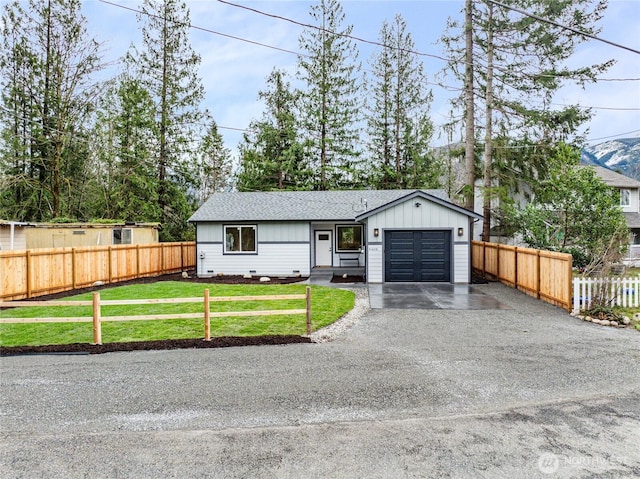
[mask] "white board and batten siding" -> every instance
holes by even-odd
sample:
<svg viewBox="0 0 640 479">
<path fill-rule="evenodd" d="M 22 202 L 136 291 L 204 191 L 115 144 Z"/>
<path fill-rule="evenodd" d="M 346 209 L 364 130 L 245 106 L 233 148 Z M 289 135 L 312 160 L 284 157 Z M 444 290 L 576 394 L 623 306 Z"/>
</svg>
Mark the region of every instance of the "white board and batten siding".
<svg viewBox="0 0 640 479">
<path fill-rule="evenodd" d="M 372 283 L 384 283 L 384 230 L 398 230 L 402 229 L 411 230 L 429 229 L 440 230 L 451 230 L 452 243 L 452 283 L 469 283 L 470 273 L 469 216 L 421 198 L 414 198 L 382 211 L 367 218 L 367 237 L 369 241 L 367 248 L 367 280 Z M 463 228 L 463 236 L 457 236 L 458 228 Z M 374 231 L 377 227 L 380 236 L 374 237 Z M 421 206 L 416 206 L 417 202 Z"/>
<path fill-rule="evenodd" d="M 284 222 L 250 223 L 256 226 L 257 244 L 257 253 L 235 254 L 224 254 L 223 233 L 223 225 L 250 224 L 248 223 L 198 223 L 197 234 L 197 275 L 205 277 L 219 274 L 230 275 L 242 275 L 247 274 L 277 276 L 294 276 L 298 274 L 305 276 L 310 274 L 310 230 L 309 223 L 303 222 Z"/>
</svg>

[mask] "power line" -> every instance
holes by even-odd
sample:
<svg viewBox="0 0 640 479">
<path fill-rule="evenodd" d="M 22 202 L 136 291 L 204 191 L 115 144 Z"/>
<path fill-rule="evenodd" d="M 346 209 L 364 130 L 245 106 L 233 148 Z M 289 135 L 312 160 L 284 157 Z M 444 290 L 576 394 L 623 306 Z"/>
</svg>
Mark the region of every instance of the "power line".
<svg viewBox="0 0 640 479">
<path fill-rule="evenodd" d="M 302 53 L 274 46 L 224 33 L 213 30 L 188 23 L 173 21 L 176 25 L 182 25 L 197 30 L 240 41 L 291 54 L 303 56 L 308 56 Z M 152 14 L 144 11 L 105 0 L 99 0 L 100 2 L 139 14 L 157 18 L 158 19 L 163 19 L 158 15 Z"/>
<path fill-rule="evenodd" d="M 593 34 L 588 33 L 569 26 L 558 23 L 540 16 L 500 2 L 495 0 L 485 0 L 499 6 L 519 13 L 526 16 L 542 22 L 547 23 L 583 36 L 595 40 L 623 49 L 630 51 L 634 53 L 640 54 L 640 50 L 639 50 L 604 39 Z"/>
<path fill-rule="evenodd" d="M 391 47 L 380 42 L 365 39 L 348 34 L 335 32 L 321 27 L 301 22 L 282 16 L 269 13 L 245 6 L 237 4 L 224 0 L 216 0 L 220 3 L 246 10 L 265 16 L 288 22 L 300 26 L 313 29 L 334 35 L 358 41 L 364 43 L 376 46 L 380 46 L 386 48 L 392 48 L 405 53 L 409 53 L 421 56 L 429 57 L 448 62 L 451 60 L 441 56 L 413 50 L 395 47 Z"/>
<path fill-rule="evenodd" d="M 629 132 L 621 133 L 614 135 L 604 136 L 606 137 L 594 138 L 585 140 L 585 141 L 590 142 L 619 137 L 628 135 L 640 132 L 640 128 L 636 130 L 630 131 Z"/>
</svg>

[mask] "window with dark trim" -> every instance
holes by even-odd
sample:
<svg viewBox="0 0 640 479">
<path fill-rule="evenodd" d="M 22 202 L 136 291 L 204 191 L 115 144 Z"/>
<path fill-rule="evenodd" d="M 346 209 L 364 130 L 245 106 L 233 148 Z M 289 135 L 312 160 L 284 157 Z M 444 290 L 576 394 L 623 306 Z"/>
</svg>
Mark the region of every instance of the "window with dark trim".
<svg viewBox="0 0 640 479">
<path fill-rule="evenodd" d="M 337 252 L 349 252 L 360 251 L 362 247 L 362 225 L 338 225 L 336 228 L 336 232 Z"/>
<path fill-rule="evenodd" d="M 225 245 L 224 252 L 237 254 L 246 253 L 256 253 L 257 251 L 256 247 L 257 243 L 256 238 L 256 231 L 257 229 L 255 225 L 229 225 L 224 227 Z"/>
<path fill-rule="evenodd" d="M 128 244 L 132 244 L 132 228 L 113 228 L 113 240 L 112 245 Z"/>
</svg>

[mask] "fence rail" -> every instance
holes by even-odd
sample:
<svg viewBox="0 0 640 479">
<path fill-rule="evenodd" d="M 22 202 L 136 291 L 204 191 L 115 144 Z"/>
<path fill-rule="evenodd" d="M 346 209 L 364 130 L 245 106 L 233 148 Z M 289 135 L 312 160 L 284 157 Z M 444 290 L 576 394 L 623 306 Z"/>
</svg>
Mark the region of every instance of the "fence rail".
<svg viewBox="0 0 640 479">
<path fill-rule="evenodd" d="M 97 282 L 112 283 L 120 281 L 183 271 L 195 267 L 195 242 L 179 242 L 177 243 L 157 243 L 141 245 L 125 245 L 94 247 L 36 249 L 23 251 L 0 251 L 0 300 L 9 300 L 29 298 L 90 286 Z"/>
<path fill-rule="evenodd" d="M 573 311 L 577 313 L 582 310 L 590 309 L 596 296 L 600 296 L 610 306 L 615 306 L 635 308 L 640 307 L 640 274 L 636 277 L 616 277 L 612 278 L 592 277 L 577 277 L 573 278 Z"/>
<path fill-rule="evenodd" d="M 80 322 L 93 322 L 93 344 L 102 344 L 102 332 L 101 324 L 105 321 L 139 321 L 174 319 L 191 319 L 204 318 L 204 340 L 209 341 L 211 337 L 210 332 L 210 319 L 224 317 L 241 317 L 306 314 L 306 335 L 311 334 L 311 290 L 309 286 L 303 294 L 240 296 L 210 296 L 209 289 L 205 289 L 203 298 L 174 298 L 127 300 L 111 300 L 101 301 L 99 292 L 94 292 L 92 301 L 22 301 L 0 302 L 0 308 L 27 307 L 63 307 L 92 306 L 92 316 L 72 317 L 7 318 L 0 318 L 0 323 L 14 323 L 27 324 L 31 323 Z M 204 303 L 204 309 L 203 313 L 178 313 L 123 316 L 101 316 L 101 306 L 141 304 L 178 304 L 180 303 Z M 210 302 L 259 301 L 275 301 L 277 300 L 305 300 L 305 308 L 274 310 L 262 310 L 210 312 Z"/>
<path fill-rule="evenodd" d="M 507 285 L 518 289 L 530 295 L 570 311 L 572 307 L 572 256 L 567 254 L 478 241 L 472 241 L 472 268 L 481 274 L 494 278 Z"/>
</svg>

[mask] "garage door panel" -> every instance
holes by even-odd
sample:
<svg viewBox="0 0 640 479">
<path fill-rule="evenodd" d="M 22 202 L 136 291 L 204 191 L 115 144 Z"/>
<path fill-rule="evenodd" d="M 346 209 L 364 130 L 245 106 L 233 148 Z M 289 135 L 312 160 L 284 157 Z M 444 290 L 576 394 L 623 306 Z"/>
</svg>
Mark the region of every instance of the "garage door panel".
<svg viewBox="0 0 640 479">
<path fill-rule="evenodd" d="M 404 281 L 409 282 L 417 281 L 422 282 L 449 282 L 451 277 L 451 231 L 386 231 L 385 236 L 385 281 L 392 282 Z"/>
</svg>

